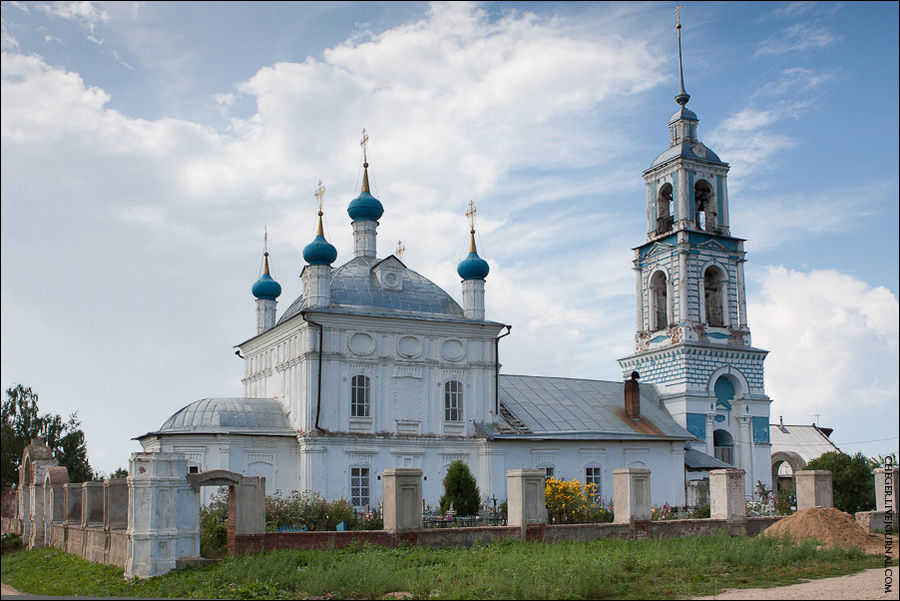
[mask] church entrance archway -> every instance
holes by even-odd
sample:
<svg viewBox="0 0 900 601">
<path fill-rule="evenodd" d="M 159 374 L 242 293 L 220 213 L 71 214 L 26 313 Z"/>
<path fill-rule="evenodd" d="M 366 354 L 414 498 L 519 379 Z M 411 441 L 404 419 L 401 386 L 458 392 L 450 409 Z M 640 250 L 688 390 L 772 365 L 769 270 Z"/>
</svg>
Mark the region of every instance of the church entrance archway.
<svg viewBox="0 0 900 601">
<path fill-rule="evenodd" d="M 788 486 L 795 491 L 794 477 L 797 471 L 802 470 L 807 464 L 800 455 L 795 452 L 789 451 L 780 451 L 772 454 L 771 459 L 772 480 L 773 484 L 773 492 L 777 492 L 786 486 Z"/>
</svg>

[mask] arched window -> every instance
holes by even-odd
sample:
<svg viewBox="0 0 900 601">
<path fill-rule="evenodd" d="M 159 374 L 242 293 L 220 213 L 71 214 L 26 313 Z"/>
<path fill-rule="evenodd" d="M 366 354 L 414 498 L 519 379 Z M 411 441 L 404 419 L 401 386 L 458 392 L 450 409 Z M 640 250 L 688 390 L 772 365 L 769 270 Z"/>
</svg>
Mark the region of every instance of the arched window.
<svg viewBox="0 0 900 601">
<path fill-rule="evenodd" d="M 733 460 L 733 436 L 726 430 L 722 429 L 718 429 L 713 431 L 714 443 L 714 453 L 716 458 L 727 463 L 734 465 Z"/>
<path fill-rule="evenodd" d="M 657 271 L 651 277 L 650 283 L 651 317 L 651 330 L 655 331 L 668 327 L 668 305 L 667 282 L 665 273 L 661 271 Z"/>
<path fill-rule="evenodd" d="M 463 417 L 462 404 L 462 386 L 461 382 L 455 380 L 445 381 L 444 390 L 444 397 L 445 421 L 462 421 Z"/>
<path fill-rule="evenodd" d="M 673 199 L 673 189 L 671 183 L 666 183 L 661 186 L 657 199 L 657 223 L 656 232 L 660 234 L 671 230 L 673 226 L 672 203 Z"/>
<path fill-rule="evenodd" d="M 716 227 L 716 213 L 714 208 L 712 188 L 707 180 L 698 180 L 695 184 L 694 189 L 695 211 L 695 222 L 698 229 L 709 231 L 715 231 Z"/>
<path fill-rule="evenodd" d="M 731 409 L 731 401 L 735 398 L 736 390 L 734 383 L 730 380 L 728 376 L 723 375 L 717 379 L 714 385 L 714 390 L 717 400 L 717 404 Z"/>
<path fill-rule="evenodd" d="M 706 323 L 711 326 L 721 327 L 725 325 L 724 317 L 725 281 L 725 276 L 721 269 L 715 266 L 709 266 L 704 273 L 704 291 L 705 313 Z"/>
<path fill-rule="evenodd" d="M 370 379 L 364 375 L 357 375 L 352 377 L 351 382 L 351 417 L 370 417 Z"/>
</svg>

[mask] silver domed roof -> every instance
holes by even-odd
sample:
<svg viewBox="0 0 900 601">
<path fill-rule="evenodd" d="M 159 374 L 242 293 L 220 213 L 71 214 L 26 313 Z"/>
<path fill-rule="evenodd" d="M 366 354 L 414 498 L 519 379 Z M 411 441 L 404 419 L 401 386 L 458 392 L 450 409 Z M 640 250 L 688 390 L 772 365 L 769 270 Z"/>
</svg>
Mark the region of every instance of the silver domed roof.
<svg viewBox="0 0 900 601">
<path fill-rule="evenodd" d="M 444 290 L 420 274 L 407 268 L 398 260 L 357 257 L 333 271 L 331 280 L 330 303 L 326 310 L 344 313 L 356 313 L 370 315 L 390 315 L 437 319 L 466 320 L 463 310 Z M 383 286 L 373 268 L 388 261 L 392 261 L 392 268 L 400 277 L 399 284 L 392 286 Z M 282 323 L 309 308 L 304 297 L 300 296 L 288 308 L 277 322 Z"/>
<path fill-rule="evenodd" d="M 670 147 L 656 158 L 651 165 L 650 170 L 658 166 L 680 157 L 722 164 L 726 164 L 718 157 L 718 155 L 700 142 L 691 142 L 685 141 Z"/>
<path fill-rule="evenodd" d="M 265 435 L 293 435 L 297 432 L 292 426 L 284 408 L 279 401 L 269 398 L 207 398 L 193 402 L 179 410 L 165 421 L 156 434 L 193 433 L 249 433 Z"/>
</svg>

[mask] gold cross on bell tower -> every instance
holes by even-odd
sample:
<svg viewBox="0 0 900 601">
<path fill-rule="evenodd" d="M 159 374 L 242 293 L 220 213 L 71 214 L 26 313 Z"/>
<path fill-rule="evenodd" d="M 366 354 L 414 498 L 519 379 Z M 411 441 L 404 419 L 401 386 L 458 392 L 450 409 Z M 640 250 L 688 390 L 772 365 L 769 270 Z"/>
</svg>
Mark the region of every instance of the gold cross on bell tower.
<svg viewBox="0 0 900 601">
<path fill-rule="evenodd" d="M 366 132 L 365 127 L 362 131 L 362 135 L 360 145 L 362 147 L 364 155 L 364 163 L 367 163 L 367 145 L 369 138 Z"/>
<path fill-rule="evenodd" d="M 674 11 L 676 15 L 676 28 L 679 29 L 681 28 L 680 23 L 680 11 L 683 7 L 680 5 L 676 5 L 676 7 Z"/>
</svg>

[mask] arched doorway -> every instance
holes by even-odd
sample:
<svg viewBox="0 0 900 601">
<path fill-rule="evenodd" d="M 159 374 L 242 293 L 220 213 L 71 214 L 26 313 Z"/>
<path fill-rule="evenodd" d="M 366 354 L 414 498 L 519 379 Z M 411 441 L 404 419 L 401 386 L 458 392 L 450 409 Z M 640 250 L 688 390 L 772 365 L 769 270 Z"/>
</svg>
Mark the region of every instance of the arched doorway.
<svg viewBox="0 0 900 601">
<path fill-rule="evenodd" d="M 790 486 L 794 490 L 794 474 L 805 467 L 806 463 L 796 452 L 788 451 L 780 451 L 772 454 L 771 461 L 773 491 L 776 492 L 786 486 Z"/>
<path fill-rule="evenodd" d="M 716 458 L 729 464 L 734 465 L 733 454 L 733 437 L 726 429 L 717 429 L 713 431 L 714 449 L 714 453 Z"/>
</svg>

